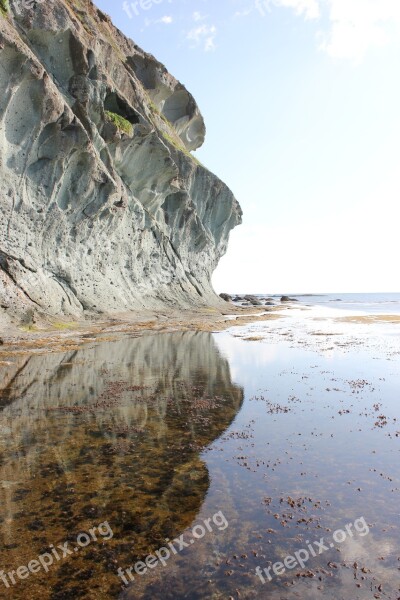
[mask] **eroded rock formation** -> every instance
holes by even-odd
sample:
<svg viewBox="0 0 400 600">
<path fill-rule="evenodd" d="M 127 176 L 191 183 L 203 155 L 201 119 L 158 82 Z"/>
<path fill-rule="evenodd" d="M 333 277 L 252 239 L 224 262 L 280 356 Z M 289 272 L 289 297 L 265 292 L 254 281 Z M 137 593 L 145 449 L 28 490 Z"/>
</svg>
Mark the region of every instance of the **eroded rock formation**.
<svg viewBox="0 0 400 600">
<path fill-rule="evenodd" d="M 230 230 L 241 222 L 241 209 L 228 187 L 200 164 L 190 153 L 204 142 L 205 130 L 203 119 L 191 94 L 152 56 L 144 52 L 112 25 L 111 20 L 88 0 L 53 0 L 49 2 L 10 1 L 9 11 L 0 15 L 0 309 L 10 315 L 21 315 L 32 309 L 51 315 L 63 315 L 75 318 L 90 313 L 114 312 L 170 306 L 203 306 L 220 302 L 211 287 L 211 276 L 220 258 L 226 251 Z"/>
</svg>

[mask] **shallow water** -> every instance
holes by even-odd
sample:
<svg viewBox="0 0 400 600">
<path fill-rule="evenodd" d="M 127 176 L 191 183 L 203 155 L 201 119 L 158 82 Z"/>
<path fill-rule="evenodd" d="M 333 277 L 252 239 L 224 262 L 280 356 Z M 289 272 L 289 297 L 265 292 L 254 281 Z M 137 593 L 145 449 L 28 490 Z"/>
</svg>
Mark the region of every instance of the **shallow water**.
<svg viewBox="0 0 400 600">
<path fill-rule="evenodd" d="M 236 329 L 222 333 L 169 333 L 94 344 L 74 353 L 16 357 L 13 367 L 1 367 L 0 414 L 0 519 L 2 534 L 0 566 L 7 573 L 68 541 L 72 554 L 29 576 L 7 587 L 0 581 L 2 598 L 57 600 L 74 598 L 113 599 L 303 598 L 362 599 L 399 597 L 400 460 L 399 356 L 392 347 L 352 336 L 353 343 L 313 337 L 309 329 L 310 345 L 295 343 L 296 331 L 286 320 Z M 324 537 L 330 547 L 333 533 L 363 517 L 368 525 L 355 532 L 303 565 L 262 583 L 254 569 L 267 567 Z M 132 572 L 132 583 L 125 570 L 183 534 L 188 546 L 142 574 Z M 77 535 L 107 521 L 109 531 L 75 552 Z M 194 537 L 193 526 L 204 524 L 201 540 Z M 130 586 L 126 587 L 116 571 L 120 566 Z M 249 334 L 264 337 L 259 341 L 245 341 Z"/>
</svg>

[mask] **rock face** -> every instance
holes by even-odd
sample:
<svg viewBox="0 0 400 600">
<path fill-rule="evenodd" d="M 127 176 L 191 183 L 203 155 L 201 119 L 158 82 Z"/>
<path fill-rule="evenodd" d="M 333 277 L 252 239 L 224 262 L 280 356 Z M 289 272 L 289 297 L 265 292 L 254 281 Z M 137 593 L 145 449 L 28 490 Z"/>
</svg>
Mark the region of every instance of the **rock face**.
<svg viewBox="0 0 400 600">
<path fill-rule="evenodd" d="M 81 316 L 85 313 L 108 313 L 150 308 L 216 305 L 222 302 L 212 289 L 211 276 L 227 247 L 230 230 L 241 222 L 241 209 L 230 190 L 190 154 L 204 142 L 205 125 L 193 97 L 154 57 L 144 52 L 112 25 L 111 20 L 88 0 L 53 0 L 49 2 L 10 0 L 9 12 L 0 15 L 0 306 L 11 315 L 21 315 L 32 309 L 51 315 Z"/>
<path fill-rule="evenodd" d="M 232 298 L 229 294 L 223 293 L 219 294 L 220 298 L 226 302 L 232 302 Z"/>
</svg>

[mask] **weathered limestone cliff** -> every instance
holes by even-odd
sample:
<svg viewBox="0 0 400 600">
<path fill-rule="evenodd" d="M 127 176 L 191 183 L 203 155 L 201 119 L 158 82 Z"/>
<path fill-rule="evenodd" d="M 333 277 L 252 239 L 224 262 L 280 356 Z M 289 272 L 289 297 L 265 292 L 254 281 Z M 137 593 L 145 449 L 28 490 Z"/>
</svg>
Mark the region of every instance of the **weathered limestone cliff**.
<svg viewBox="0 0 400 600">
<path fill-rule="evenodd" d="M 1 0 L 0 16 L 0 311 L 11 316 L 21 315 L 33 309 L 43 313 L 77 318 L 86 313 L 107 313 L 171 306 L 205 306 L 219 302 L 210 281 L 219 260 L 226 250 L 230 230 L 241 222 L 241 209 L 230 190 L 190 154 L 204 142 L 205 130 L 203 119 L 192 96 L 154 57 L 144 52 L 112 25 L 111 20 L 88 0 L 54 0 L 43 2 L 24 0 Z"/>
</svg>

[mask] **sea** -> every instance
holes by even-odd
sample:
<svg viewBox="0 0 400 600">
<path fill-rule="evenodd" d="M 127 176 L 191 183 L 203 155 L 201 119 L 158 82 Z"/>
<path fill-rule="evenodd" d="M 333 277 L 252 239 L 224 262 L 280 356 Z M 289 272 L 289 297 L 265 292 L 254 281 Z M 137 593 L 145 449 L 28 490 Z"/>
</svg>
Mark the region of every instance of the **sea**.
<svg viewBox="0 0 400 600">
<path fill-rule="evenodd" d="M 267 297 L 279 301 L 282 296 L 285 295 L 295 299 L 301 303 L 307 305 L 315 305 L 345 310 L 358 311 L 363 314 L 400 314 L 400 293 L 344 293 L 322 294 L 294 294 L 287 293 L 283 294 L 254 294 L 256 297 L 263 298 Z"/>
</svg>

